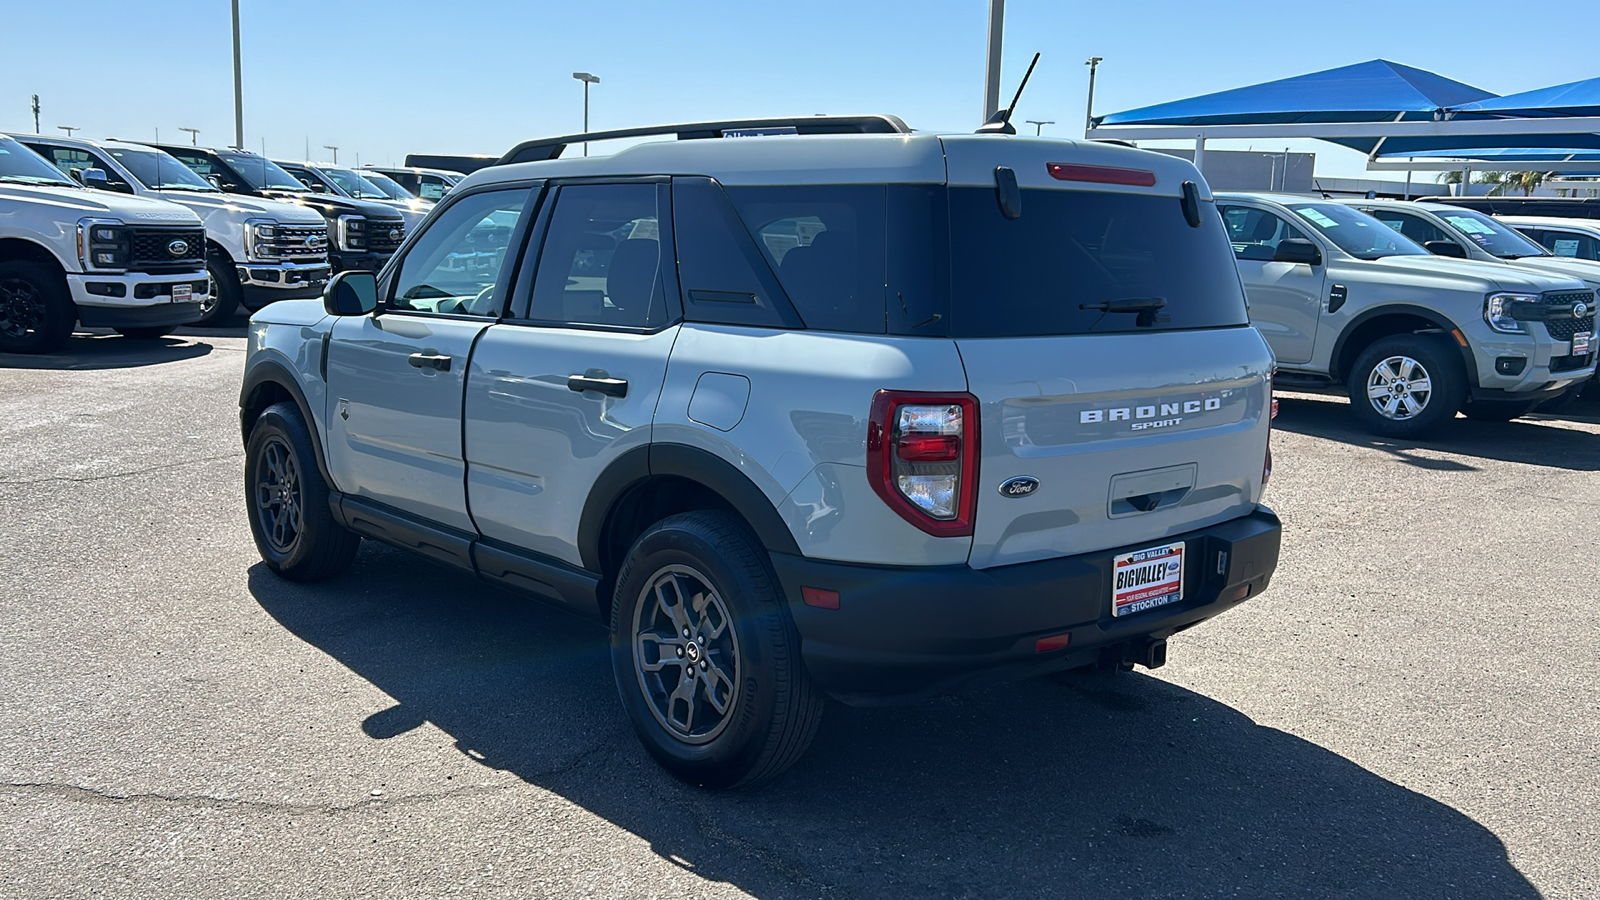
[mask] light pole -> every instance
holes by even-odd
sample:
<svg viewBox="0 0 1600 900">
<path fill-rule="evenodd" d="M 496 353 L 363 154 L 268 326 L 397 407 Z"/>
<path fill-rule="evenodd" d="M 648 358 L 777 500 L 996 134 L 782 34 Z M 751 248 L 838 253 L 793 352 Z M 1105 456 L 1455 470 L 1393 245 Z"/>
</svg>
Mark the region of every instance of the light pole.
<svg viewBox="0 0 1600 900">
<path fill-rule="evenodd" d="M 187 127 L 179 127 L 179 131 L 191 134 L 191 146 L 197 146 L 197 138 L 199 131 L 199 129 Z"/>
<path fill-rule="evenodd" d="M 584 108 L 583 131 L 586 135 L 589 130 L 589 88 L 591 84 L 597 84 L 601 81 L 598 76 L 585 72 L 574 72 L 572 77 L 582 82 L 584 86 Z M 586 158 L 588 147 L 585 141 L 583 154 Z"/>
<path fill-rule="evenodd" d="M 983 118 L 985 124 L 999 112 L 1002 41 L 1003 33 L 1004 0 L 990 0 L 990 15 L 989 19 Z"/>
<path fill-rule="evenodd" d="M 39 121 L 40 109 L 39 97 L 36 93 L 31 96 L 31 108 L 34 120 L 35 128 L 35 134 L 40 134 L 40 125 Z"/>
<path fill-rule="evenodd" d="M 1036 124 L 1036 136 L 1042 135 L 1042 126 L 1045 124 L 1055 124 L 1055 120 L 1024 120 L 1028 124 Z"/>
<path fill-rule="evenodd" d="M 81 128 L 77 126 L 57 126 L 59 130 L 64 130 L 69 138 L 71 137 L 73 132 L 77 130 L 81 130 Z"/>
<path fill-rule="evenodd" d="M 242 80 L 239 1 L 232 0 L 233 68 L 234 72 L 235 116 L 236 137 L 234 146 L 244 152 L 242 108 Z"/>
<path fill-rule="evenodd" d="M 1103 57 L 1093 56 L 1084 63 L 1090 67 L 1090 71 L 1086 109 L 1085 128 L 1085 137 L 1089 136 L 1088 132 L 1092 127 L 1092 112 L 1097 68 L 1099 63 L 1103 61 Z"/>
<path fill-rule="evenodd" d="M 323 145 L 323 148 L 332 151 L 332 163 L 337 166 L 337 153 L 339 149 L 337 145 Z"/>
</svg>

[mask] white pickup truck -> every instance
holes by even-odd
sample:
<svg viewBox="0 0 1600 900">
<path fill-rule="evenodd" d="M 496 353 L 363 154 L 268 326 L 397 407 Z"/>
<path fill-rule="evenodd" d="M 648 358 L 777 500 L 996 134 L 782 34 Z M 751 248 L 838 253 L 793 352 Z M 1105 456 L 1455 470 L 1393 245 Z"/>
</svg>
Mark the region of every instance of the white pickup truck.
<svg viewBox="0 0 1600 900">
<path fill-rule="evenodd" d="M 205 226 L 207 241 L 206 264 L 214 289 L 203 303 L 200 325 L 226 324 L 240 305 L 254 310 L 278 299 L 301 299 L 319 296 L 330 276 L 326 222 L 319 211 L 298 204 L 225 194 L 166 152 L 139 144 L 114 140 L 96 141 L 36 135 L 12 135 L 69 175 L 84 169 L 104 170 L 106 179 L 87 181 L 88 186 L 178 203 L 198 214 Z"/>
<path fill-rule="evenodd" d="M 114 328 L 128 337 L 153 338 L 200 319 L 202 303 L 209 294 L 209 279 L 205 267 L 205 231 L 199 218 L 188 209 L 162 201 L 91 191 L 70 180 L 43 158 L 10 137 L 0 136 L 0 352 L 45 354 L 61 347 L 76 324 Z"/>
</svg>

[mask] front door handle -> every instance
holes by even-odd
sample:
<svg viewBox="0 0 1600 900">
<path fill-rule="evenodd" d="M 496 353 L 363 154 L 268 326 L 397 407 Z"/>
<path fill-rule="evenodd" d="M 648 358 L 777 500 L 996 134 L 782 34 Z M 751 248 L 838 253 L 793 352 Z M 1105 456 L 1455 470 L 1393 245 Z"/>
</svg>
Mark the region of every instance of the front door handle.
<svg viewBox="0 0 1600 900">
<path fill-rule="evenodd" d="M 450 372 L 452 357 L 447 355 L 420 353 L 413 353 L 408 356 L 408 361 L 411 366 L 421 369 L 431 368 L 443 372 Z"/>
<path fill-rule="evenodd" d="M 628 385 L 627 380 L 604 377 L 598 377 L 574 374 L 567 379 L 567 387 L 574 392 L 597 391 L 612 397 L 621 398 L 626 397 Z"/>
</svg>

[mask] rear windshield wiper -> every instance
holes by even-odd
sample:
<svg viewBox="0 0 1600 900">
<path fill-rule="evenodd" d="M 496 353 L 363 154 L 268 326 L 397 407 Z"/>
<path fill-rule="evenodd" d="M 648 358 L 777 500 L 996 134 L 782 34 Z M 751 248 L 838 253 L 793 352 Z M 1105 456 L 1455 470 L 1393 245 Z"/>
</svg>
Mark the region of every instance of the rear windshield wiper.
<svg viewBox="0 0 1600 900">
<path fill-rule="evenodd" d="M 1137 327 L 1149 327 L 1157 321 L 1157 313 L 1168 305 L 1166 299 L 1161 297 L 1134 297 L 1079 305 L 1080 310 L 1092 310 L 1104 313 L 1136 313 L 1138 317 L 1135 323 Z"/>
</svg>

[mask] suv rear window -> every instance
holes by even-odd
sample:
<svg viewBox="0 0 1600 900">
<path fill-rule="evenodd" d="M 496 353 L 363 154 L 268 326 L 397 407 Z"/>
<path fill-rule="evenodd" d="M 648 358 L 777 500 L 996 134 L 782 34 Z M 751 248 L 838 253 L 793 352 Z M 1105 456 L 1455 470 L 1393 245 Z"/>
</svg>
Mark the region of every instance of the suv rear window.
<svg viewBox="0 0 1600 900">
<path fill-rule="evenodd" d="M 1202 203 L 1200 227 L 1188 225 L 1179 198 L 1128 193 L 1050 189 L 1023 189 L 1020 217 L 1014 220 L 1003 217 L 993 188 L 954 187 L 949 190 L 951 337 L 1032 336 L 1195 329 L 1245 325 L 1249 321 L 1233 253 L 1213 203 Z M 1150 327 L 1137 326 L 1138 314 L 1080 309 L 1080 305 L 1159 297 L 1167 302 Z"/>
</svg>

